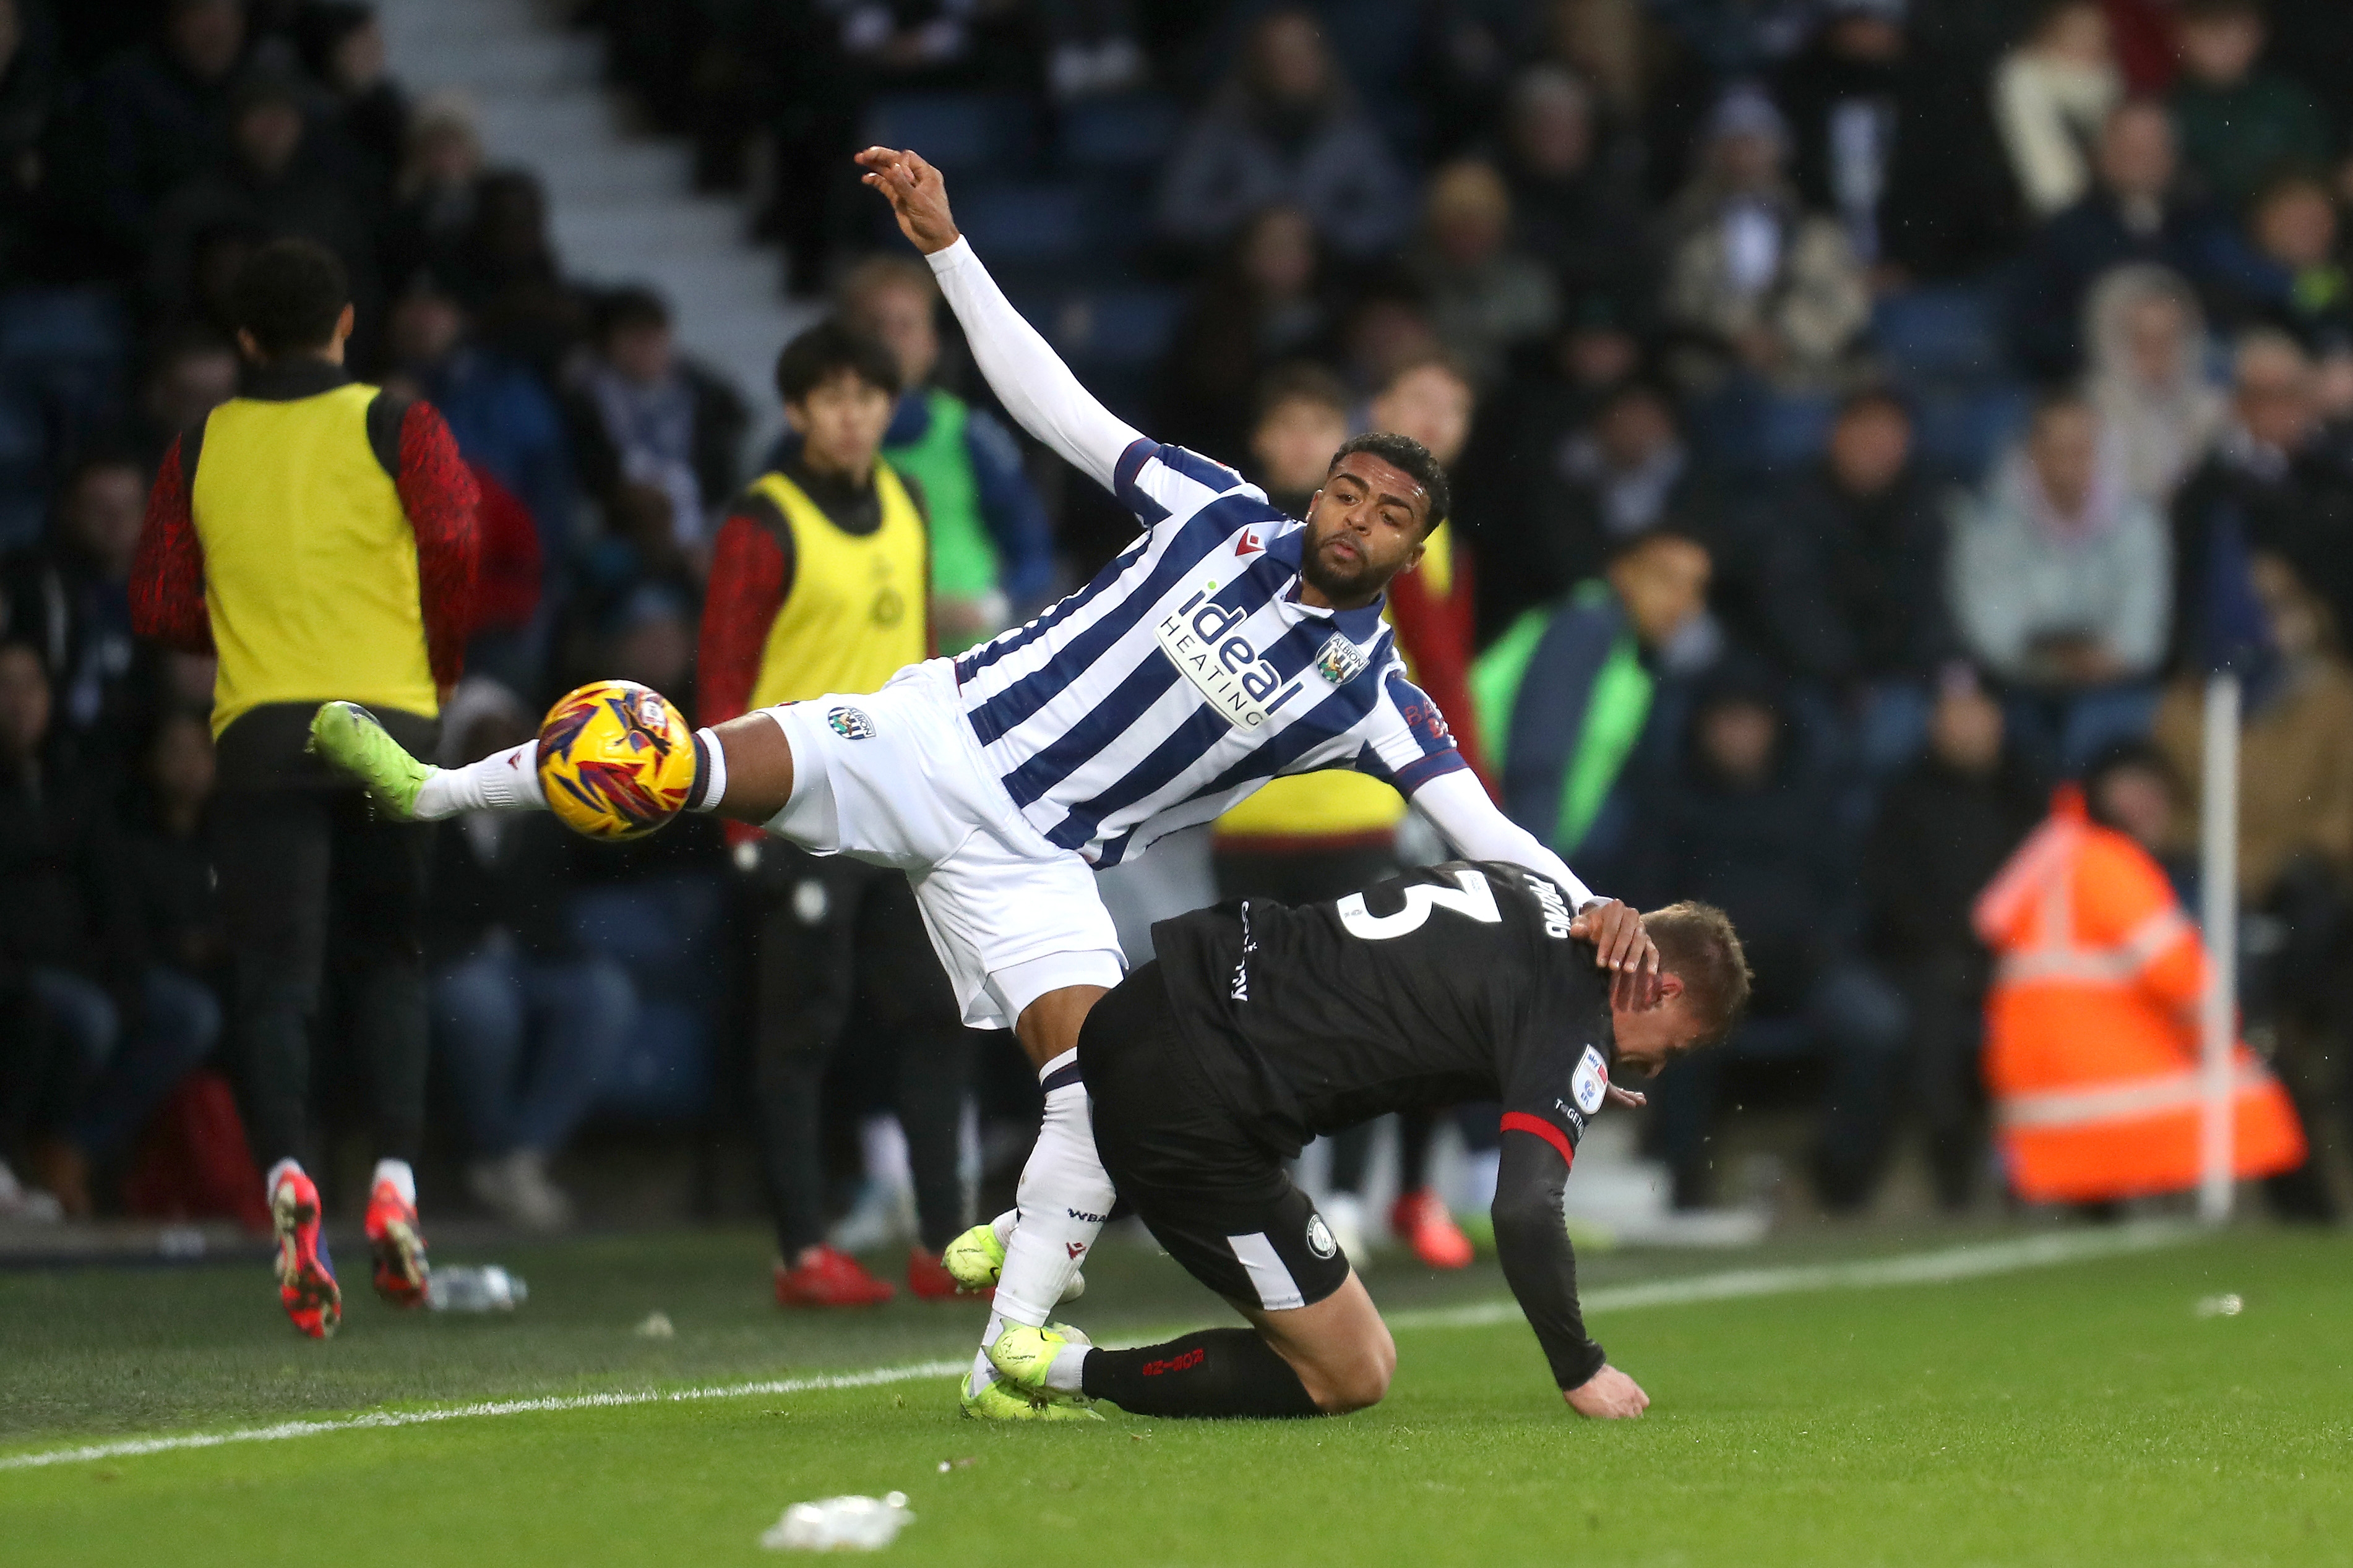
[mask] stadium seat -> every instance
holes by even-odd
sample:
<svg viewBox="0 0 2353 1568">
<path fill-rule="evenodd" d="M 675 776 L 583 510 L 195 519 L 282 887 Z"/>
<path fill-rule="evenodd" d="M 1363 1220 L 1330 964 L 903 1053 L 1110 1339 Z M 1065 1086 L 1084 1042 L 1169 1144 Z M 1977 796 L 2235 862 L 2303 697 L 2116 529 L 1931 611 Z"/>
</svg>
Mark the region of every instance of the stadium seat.
<svg viewBox="0 0 2353 1568">
<path fill-rule="evenodd" d="M 955 204 L 957 223 L 990 266 L 1019 267 L 1062 262 L 1082 255 L 1089 238 L 1082 194 L 1076 185 L 1056 183 L 985 184 L 956 194 Z"/>
<path fill-rule="evenodd" d="M 670 1119 L 698 1114 L 709 1105 L 714 1019 L 723 986 L 719 958 L 724 890 L 716 878 L 682 872 L 587 889 L 575 896 L 570 912 L 573 935 L 583 948 L 616 959 L 627 967 L 642 1000 L 638 1023 L 608 1079 L 598 1086 L 596 1105 L 601 1112 L 631 1120 Z"/>
<path fill-rule="evenodd" d="M 947 174 L 1011 171 L 1026 165 L 1035 154 L 1036 121 L 1029 104 L 1018 97 L 981 93 L 904 93 L 876 98 L 868 111 L 865 138 L 871 143 L 913 149 Z"/>
<path fill-rule="evenodd" d="M 1921 387 L 1911 393 L 1915 413 L 1917 447 L 1921 459 L 1933 469 L 1974 482 L 2006 443 L 2022 430 L 2031 411 L 2031 394 L 2021 383 L 2001 381 L 1973 387 Z"/>
<path fill-rule="evenodd" d="M 1070 107 L 1061 116 L 1056 137 L 1060 163 L 1074 170 L 1105 170 L 1154 174 L 1176 139 L 1182 119 L 1176 102 L 1157 93 L 1139 93 L 1084 100 Z"/>
<path fill-rule="evenodd" d="M 1055 318 L 1055 342 L 1073 360 L 1102 366 L 1138 366 L 1155 363 L 1164 352 L 1184 305 L 1184 294 L 1172 289 L 1138 287 L 1108 289 L 1066 297 Z"/>
<path fill-rule="evenodd" d="M 1996 376 L 2005 374 L 2006 358 L 2001 333 L 2001 290 L 1989 279 L 1963 283 L 1929 285 L 1892 295 L 1879 302 L 1873 323 L 1875 339 L 1893 373 L 1907 383 Z"/>
<path fill-rule="evenodd" d="M 0 296 L 0 552 L 32 543 L 47 524 L 54 463 L 109 426 L 120 415 L 129 338 L 121 306 L 110 290 L 94 288 L 16 289 Z"/>
</svg>

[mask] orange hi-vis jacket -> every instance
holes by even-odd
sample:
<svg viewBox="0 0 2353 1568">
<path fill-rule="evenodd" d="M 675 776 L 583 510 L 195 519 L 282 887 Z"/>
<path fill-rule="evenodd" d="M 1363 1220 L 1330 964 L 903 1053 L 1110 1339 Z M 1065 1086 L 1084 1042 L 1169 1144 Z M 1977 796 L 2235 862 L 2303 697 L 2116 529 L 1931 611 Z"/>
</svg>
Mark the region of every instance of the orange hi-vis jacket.
<svg viewBox="0 0 2353 1568">
<path fill-rule="evenodd" d="M 2195 1186 L 2200 1175 L 2200 1007 L 2208 969 L 2203 945 L 2157 862 L 2136 840 L 2090 821 L 2078 789 L 2060 789 L 2052 812 L 1979 897 L 1974 910 L 1975 928 L 1997 957 L 1988 1007 L 1984 1066 L 2001 1152 L 2013 1188 L 2028 1201 L 2088 1203 Z M 2240 1045 L 2234 1064 L 2232 1159 L 2242 1179 L 2294 1168 L 2305 1160 L 2305 1139 L 2287 1097 L 2257 1058 Z"/>
</svg>

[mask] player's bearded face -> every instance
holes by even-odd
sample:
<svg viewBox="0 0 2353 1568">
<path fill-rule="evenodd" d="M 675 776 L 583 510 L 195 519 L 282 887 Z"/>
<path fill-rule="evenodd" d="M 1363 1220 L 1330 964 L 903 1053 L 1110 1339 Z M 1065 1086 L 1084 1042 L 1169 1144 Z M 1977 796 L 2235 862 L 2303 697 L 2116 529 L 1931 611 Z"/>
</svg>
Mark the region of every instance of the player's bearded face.
<svg viewBox="0 0 2353 1568">
<path fill-rule="evenodd" d="M 1428 497 L 1414 480 L 1389 464 L 1367 453 L 1352 453 L 1329 475 L 1310 512 L 1301 575 L 1338 607 L 1356 607 L 1378 595 L 1398 573 L 1413 565 L 1421 552 Z"/>
</svg>

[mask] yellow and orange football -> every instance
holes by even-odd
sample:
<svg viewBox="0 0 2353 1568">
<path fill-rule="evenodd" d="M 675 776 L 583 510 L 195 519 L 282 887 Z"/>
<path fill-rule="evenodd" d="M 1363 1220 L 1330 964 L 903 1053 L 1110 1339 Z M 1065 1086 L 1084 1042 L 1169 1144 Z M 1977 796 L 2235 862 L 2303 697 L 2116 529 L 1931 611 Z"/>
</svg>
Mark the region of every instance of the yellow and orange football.
<svg viewBox="0 0 2353 1568">
<path fill-rule="evenodd" d="M 696 773 L 693 735 L 682 714 L 661 694 L 632 681 L 603 680 L 582 686 L 560 700 L 549 711 L 539 731 L 536 765 L 548 806 L 568 827 L 592 839 L 624 840 L 649 834 L 674 818 L 687 805 Z"/>
</svg>

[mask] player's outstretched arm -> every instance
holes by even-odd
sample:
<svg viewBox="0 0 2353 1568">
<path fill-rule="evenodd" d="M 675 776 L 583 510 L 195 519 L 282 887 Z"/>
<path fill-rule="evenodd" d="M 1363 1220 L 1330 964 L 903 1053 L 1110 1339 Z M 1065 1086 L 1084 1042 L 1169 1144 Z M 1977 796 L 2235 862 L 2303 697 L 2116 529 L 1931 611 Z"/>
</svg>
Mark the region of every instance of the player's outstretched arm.
<svg viewBox="0 0 2353 1568">
<path fill-rule="evenodd" d="M 1613 989 L 1626 987 L 1628 1005 L 1640 1005 L 1654 999 L 1660 955 L 1635 911 L 1620 901 L 1597 899 L 1554 852 L 1501 812 L 1471 773 L 1460 770 L 1430 779 L 1411 797 L 1458 851 L 1472 859 L 1496 860 L 1524 866 L 1557 882 L 1579 912 L 1574 935 L 1595 942 L 1598 965 L 1614 972 Z"/>
<path fill-rule="evenodd" d="M 1021 426 L 1063 458 L 1109 489 L 1121 457 L 1142 437 L 1091 395 L 1038 331 L 1015 310 L 955 227 L 940 173 L 916 153 L 877 146 L 855 155 L 866 172 L 861 180 L 890 201 L 902 233 L 926 257 L 992 391 Z"/>
</svg>

